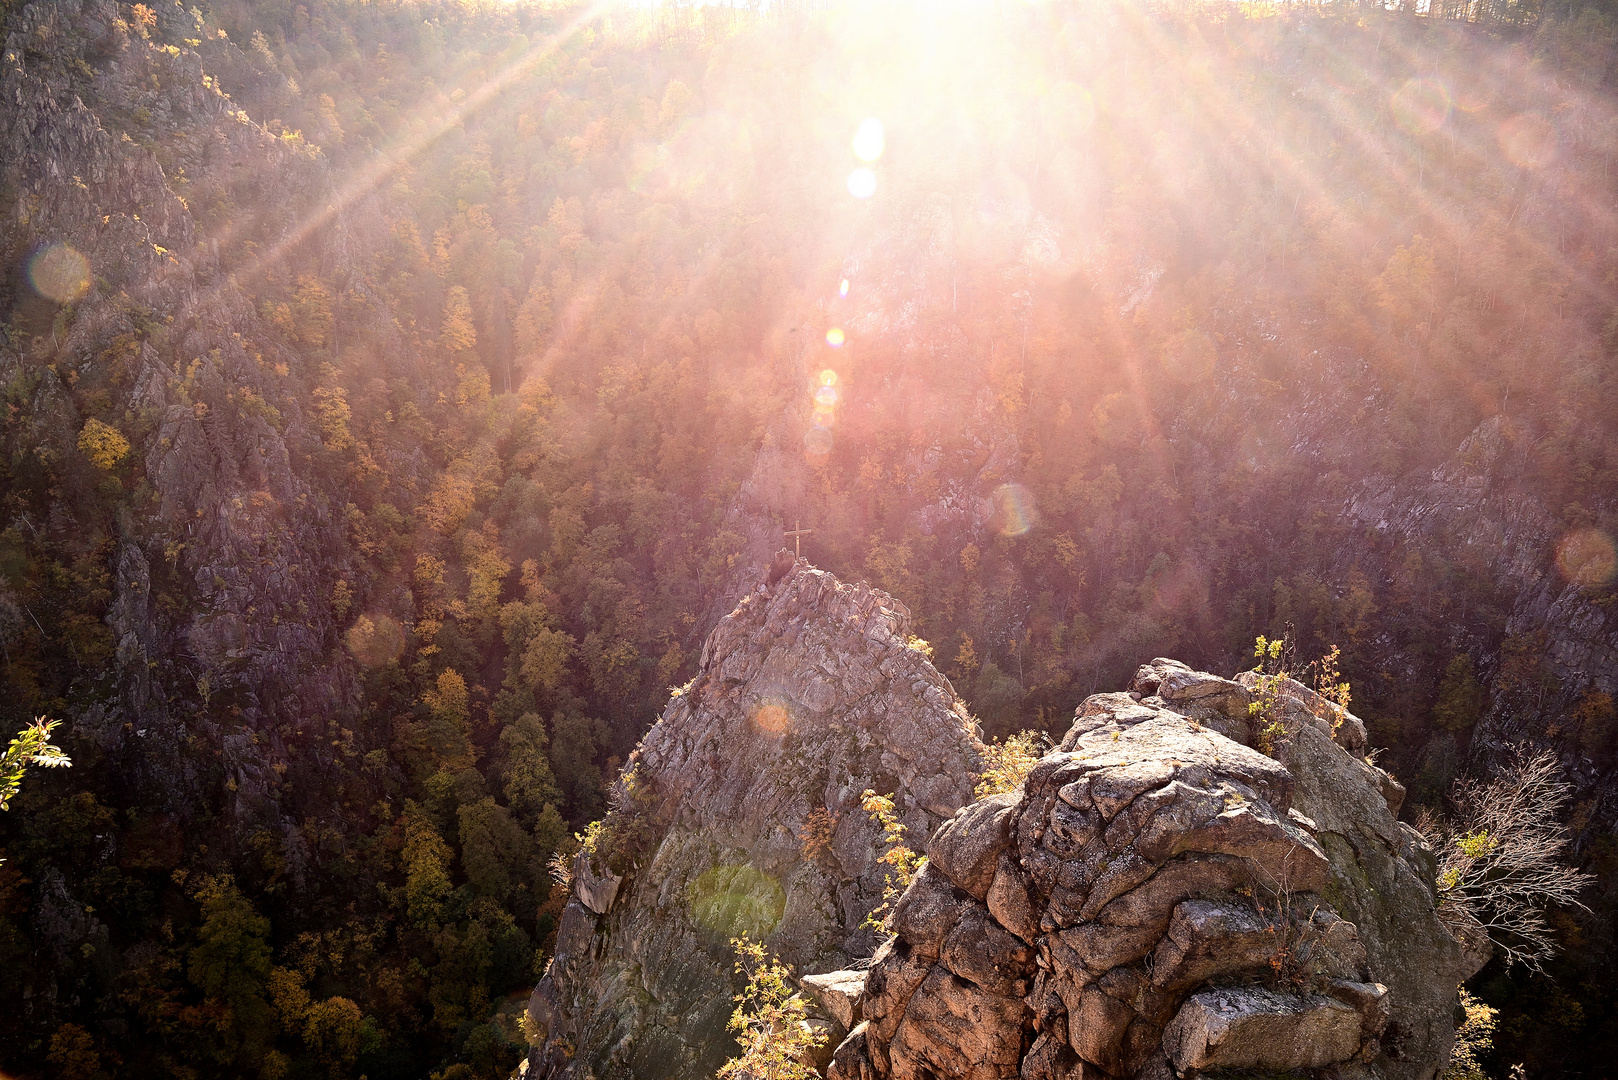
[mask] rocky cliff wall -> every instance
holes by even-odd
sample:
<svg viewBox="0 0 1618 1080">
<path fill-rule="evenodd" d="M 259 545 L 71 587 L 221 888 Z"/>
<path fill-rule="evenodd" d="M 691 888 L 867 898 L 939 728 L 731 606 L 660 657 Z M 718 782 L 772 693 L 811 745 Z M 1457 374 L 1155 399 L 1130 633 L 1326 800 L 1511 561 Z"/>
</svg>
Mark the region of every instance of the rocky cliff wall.
<svg viewBox="0 0 1618 1080">
<path fill-rule="evenodd" d="M 531 1019 L 545 1037 L 530 1059 L 530 1077 L 690 1077 L 710 1075 L 735 1049 L 725 1029 L 733 991 L 731 938 L 744 933 L 765 942 L 798 972 L 830 971 L 869 954 L 877 939 L 862 925 L 883 894 L 882 833 L 860 806 L 863 791 L 893 792 L 909 835 L 920 841 L 970 799 L 981 749 L 963 706 L 910 634 L 908 610 L 887 594 L 837 579 L 788 557 L 719 624 L 706 643 L 695 681 L 676 695 L 631 758 L 601 841 L 579 856 L 553 962 L 528 1007 Z"/>
<path fill-rule="evenodd" d="M 266 260 L 241 264 L 241 251 L 275 251 L 327 184 L 323 163 L 249 121 L 203 69 L 198 48 L 163 47 L 160 40 L 200 40 L 196 14 L 176 5 L 155 5 L 151 34 L 137 34 L 111 0 L 30 3 L 11 14 L 0 73 L 0 138 L 8 149 L 0 168 L 7 219 L 0 231 L 0 255 L 16 267 L 49 250 L 80 271 L 55 284 L 7 282 L 15 335 L 0 344 L 0 377 L 21 407 L 6 446 L 14 460 L 69 468 L 82 457 L 73 440 L 89 421 L 104 422 L 129 436 L 128 494 L 110 514 L 95 503 L 107 475 L 76 475 L 34 530 L 103 564 L 109 577 L 105 621 L 115 653 L 113 684 L 77 696 L 67 711 L 82 758 L 90 747 L 118 764 L 130 787 L 166 812 L 187 818 L 223 790 L 222 811 L 246 836 L 249 824 L 280 836 L 287 867 L 300 880 L 311 859 L 282 804 L 288 747 L 354 705 L 357 688 L 339 647 L 338 582 L 354 576 L 341 497 L 315 465 L 324 447 L 300 404 L 310 365 L 265 324 L 239 281 L 266 269 Z M 184 749 L 199 737 L 213 748 L 210 767 Z M 239 258 L 221 259 L 220 233 Z M 215 54 L 235 46 L 209 38 Z"/>
<path fill-rule="evenodd" d="M 1364 759 L 1364 727 L 1294 682 L 1284 686 L 1272 713 L 1282 727 L 1260 736 L 1249 713 L 1256 680 L 1229 681 L 1160 659 L 1140 670 L 1130 691 L 1087 698 L 1061 746 L 1035 766 L 1020 789 L 967 806 L 934 835 L 927 865 L 894 909 L 892 931 L 864 980 L 856 973 L 809 984 L 825 1000 L 841 987 L 841 1019 L 856 1026 L 836 1052 L 830 1080 L 1053 1080 L 1086 1077 L 1186 1077 L 1224 1069 L 1345 1077 L 1431 1078 L 1444 1066 L 1451 1046 L 1457 986 L 1487 959 L 1487 946 L 1465 948 L 1436 917 L 1432 852 L 1395 815 L 1404 790 Z"/>
</svg>

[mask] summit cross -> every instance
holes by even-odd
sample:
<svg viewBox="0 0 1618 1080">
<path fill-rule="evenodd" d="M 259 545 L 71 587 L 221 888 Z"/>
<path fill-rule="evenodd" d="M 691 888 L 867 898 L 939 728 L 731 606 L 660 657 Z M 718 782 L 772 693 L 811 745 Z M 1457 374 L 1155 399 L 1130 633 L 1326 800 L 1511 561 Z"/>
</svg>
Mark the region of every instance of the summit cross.
<svg viewBox="0 0 1618 1080">
<path fill-rule="evenodd" d="M 785 536 L 793 539 L 795 544 L 795 557 L 801 557 L 801 536 L 811 534 L 813 530 L 806 530 L 801 528 L 801 520 L 795 519 L 795 529 L 784 533 Z"/>
</svg>

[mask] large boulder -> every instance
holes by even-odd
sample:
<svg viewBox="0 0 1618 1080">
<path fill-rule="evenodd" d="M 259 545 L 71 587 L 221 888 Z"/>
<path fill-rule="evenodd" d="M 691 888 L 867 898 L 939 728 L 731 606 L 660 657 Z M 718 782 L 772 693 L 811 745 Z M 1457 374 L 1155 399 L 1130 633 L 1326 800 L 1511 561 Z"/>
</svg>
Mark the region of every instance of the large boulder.
<svg viewBox="0 0 1618 1080">
<path fill-rule="evenodd" d="M 730 938 L 747 933 L 800 973 L 836 971 L 874 950 L 879 939 L 864 923 L 885 888 L 882 831 L 859 805 L 865 789 L 896 794 L 896 810 L 917 845 L 971 799 L 982 750 L 964 707 L 910 634 L 908 613 L 898 600 L 864 585 L 848 585 L 787 555 L 710 635 L 694 683 L 678 692 L 630 759 L 595 847 L 579 854 L 553 960 L 529 1007 L 530 1024 L 545 1035 L 529 1059 L 529 1077 L 659 1078 L 709 1076 L 737 1047 L 726 1026 L 737 987 Z M 861 976 L 813 984 L 825 1024 L 840 1038 L 852 1024 Z"/>
<path fill-rule="evenodd" d="M 1096 695 L 1083 702 L 1061 746 L 1035 765 L 1018 791 L 969 805 L 933 836 L 929 863 L 894 910 L 892 939 L 878 951 L 853 1014 L 864 1018 L 834 1055 L 830 1080 L 989 1080 L 1191 1076 L 1214 1070 L 1430 1080 L 1448 1059 L 1458 984 L 1476 970 L 1480 953 L 1455 941 L 1435 914 L 1432 852 L 1394 816 L 1403 789 L 1363 757 L 1364 729 L 1358 719 L 1293 682 L 1261 686 L 1251 676 L 1228 681 L 1160 658 L 1143 667 L 1128 692 Z"/>
</svg>

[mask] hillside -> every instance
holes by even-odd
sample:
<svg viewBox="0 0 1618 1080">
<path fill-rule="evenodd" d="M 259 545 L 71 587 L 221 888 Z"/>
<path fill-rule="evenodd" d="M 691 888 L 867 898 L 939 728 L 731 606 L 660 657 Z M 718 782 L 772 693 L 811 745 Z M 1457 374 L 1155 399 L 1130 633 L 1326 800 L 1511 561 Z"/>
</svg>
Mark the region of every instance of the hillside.
<svg viewBox="0 0 1618 1080">
<path fill-rule="evenodd" d="M 1061 736 L 1077 703 L 1160 654 L 1215 672 L 1250 666 L 1253 637 L 1288 635 L 1301 663 L 1335 647 L 1380 761 L 1410 789 L 1402 820 L 1439 810 L 1456 776 L 1488 774 L 1518 742 L 1554 749 L 1573 784 L 1575 857 L 1601 878 L 1582 911 L 1555 915 L 1563 952 L 1546 978 L 1491 964 L 1470 985 L 1504 1012 L 1490 1071 L 1599 1072 L 1613 1047 L 1618 655 L 1618 229 L 1612 205 L 1618 14 L 1553 5 L 1429 10 L 1077 3 L 587 7 L 447 0 L 8 1 L 0 64 L 0 382 L 0 625 L 7 724 L 54 716 L 73 769 L 32 773 L 0 827 L 0 1070 L 34 1076 L 502 1076 L 528 1051 L 519 1015 L 555 950 L 567 892 L 554 882 L 636 745 L 698 668 L 703 644 L 795 528 L 812 564 L 894 596 L 988 740 L 1030 727 Z"/>
</svg>

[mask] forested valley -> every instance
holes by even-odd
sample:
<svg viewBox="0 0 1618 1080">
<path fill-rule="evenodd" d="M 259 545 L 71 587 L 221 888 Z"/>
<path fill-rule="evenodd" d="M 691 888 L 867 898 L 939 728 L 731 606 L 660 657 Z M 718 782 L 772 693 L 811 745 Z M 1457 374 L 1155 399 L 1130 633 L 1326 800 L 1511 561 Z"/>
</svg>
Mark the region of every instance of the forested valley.
<svg viewBox="0 0 1618 1080">
<path fill-rule="evenodd" d="M 1381 761 L 1411 789 L 1404 817 L 1439 811 L 1455 778 L 1487 775 L 1516 743 L 1554 749 L 1571 784 L 1575 861 L 1598 876 L 1585 904 L 1553 915 L 1562 952 L 1541 975 L 1493 962 L 1470 988 L 1502 1012 L 1488 1075 L 1600 1076 L 1618 1045 L 1618 205 L 1618 8 L 1573 0 L 1379 5 L 1125 2 L 573 5 L 468 0 L 6 0 L 0 87 L 0 385 L 0 638 L 7 736 L 47 716 L 72 768 L 32 771 L 0 822 L 0 1062 L 6 1076 L 506 1077 L 526 1048 L 521 1011 L 548 958 L 565 893 L 552 871 L 605 810 L 609 781 L 697 662 L 704 638 L 782 547 L 897 596 L 988 738 L 1065 730 L 1076 704 L 1161 655 L 1227 674 L 1251 666 L 1254 637 L 1285 635 L 1303 660 L 1335 648 Z"/>
</svg>

